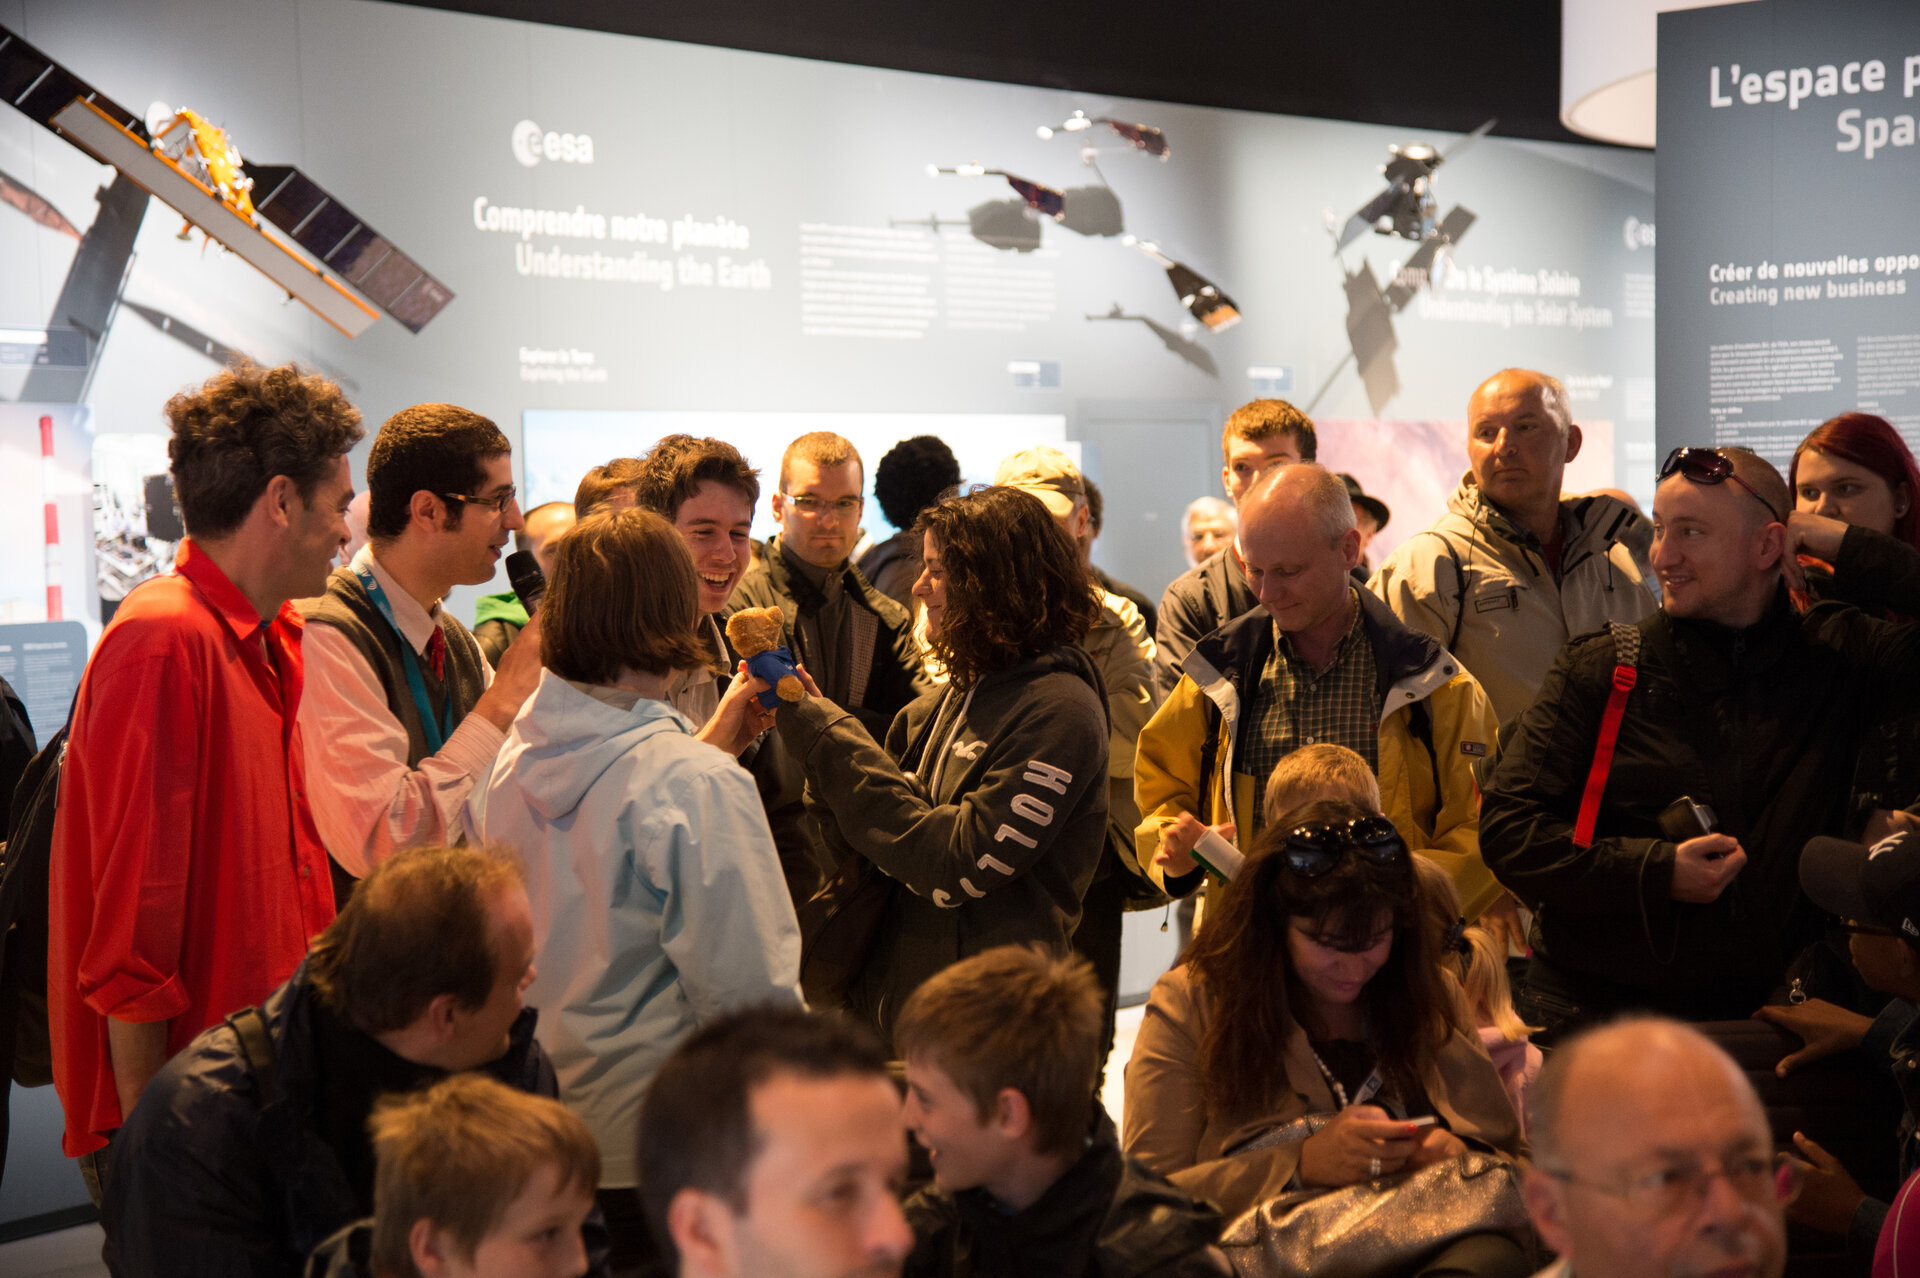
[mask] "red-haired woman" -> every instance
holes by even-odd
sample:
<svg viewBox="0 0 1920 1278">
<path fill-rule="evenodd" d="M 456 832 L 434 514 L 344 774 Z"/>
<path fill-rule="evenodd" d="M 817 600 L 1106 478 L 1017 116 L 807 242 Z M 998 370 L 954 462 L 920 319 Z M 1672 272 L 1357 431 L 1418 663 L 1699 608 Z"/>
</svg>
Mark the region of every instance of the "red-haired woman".
<svg viewBox="0 0 1920 1278">
<path fill-rule="evenodd" d="M 1822 423 L 1797 447 L 1788 472 L 1796 509 L 1787 523 L 1804 581 L 1796 596 L 1803 605 L 1826 600 L 1845 602 L 1875 615 L 1899 619 L 1920 618 L 1920 468 L 1906 442 L 1888 421 L 1870 414 L 1850 411 Z M 1920 721 L 1906 720 L 1882 726 L 1867 737 L 1856 774 L 1853 814 L 1854 832 L 1873 838 L 1901 824 L 1920 826 L 1920 819 L 1905 821 L 1891 814 L 1920 799 Z"/>
</svg>

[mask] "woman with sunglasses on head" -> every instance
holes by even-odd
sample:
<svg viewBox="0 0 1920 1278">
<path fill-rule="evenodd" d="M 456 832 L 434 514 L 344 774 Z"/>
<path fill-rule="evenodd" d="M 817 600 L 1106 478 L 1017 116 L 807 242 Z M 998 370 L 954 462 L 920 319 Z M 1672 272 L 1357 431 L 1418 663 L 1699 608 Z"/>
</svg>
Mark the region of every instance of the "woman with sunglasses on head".
<svg viewBox="0 0 1920 1278">
<path fill-rule="evenodd" d="M 1524 1153 L 1519 1126 L 1498 1074 L 1470 1028 L 1463 1028 L 1457 991 L 1442 974 L 1443 928 L 1425 900 L 1411 854 L 1389 821 L 1349 801 L 1321 801 L 1296 809 L 1267 830 L 1223 893 L 1180 964 L 1155 984 L 1127 1071 L 1124 1142 L 1127 1153 L 1231 1217 L 1290 1190 L 1334 1189 L 1388 1177 L 1475 1150 L 1511 1157 Z M 1449 1273 L 1531 1273 L 1521 1249 L 1502 1238 L 1477 1235 L 1448 1258 Z M 1433 1256 L 1403 1272 L 1423 1273 Z"/>
<path fill-rule="evenodd" d="M 1100 674 L 1080 642 L 1095 618 L 1095 595 L 1076 547 L 1039 499 L 1015 488 L 997 487 L 938 502 L 915 520 L 924 568 L 913 589 L 925 608 L 931 645 L 951 681 L 902 708 L 880 744 L 852 713 L 823 698 L 807 679 L 808 699 L 782 705 L 775 720 L 783 743 L 803 769 L 825 843 L 841 862 L 832 890 L 865 879 L 865 899 L 884 898 L 869 932 L 834 931 L 832 943 L 856 969 L 843 989 L 827 991 L 889 1038 L 897 1009 L 921 982 L 956 961 L 1000 944 L 1037 942 L 1064 949 L 1079 922 L 1081 903 L 1105 848 L 1109 722 Z M 840 928 L 855 911 L 845 908 L 821 928 Z M 820 932 L 807 937 L 818 953 Z"/>
</svg>

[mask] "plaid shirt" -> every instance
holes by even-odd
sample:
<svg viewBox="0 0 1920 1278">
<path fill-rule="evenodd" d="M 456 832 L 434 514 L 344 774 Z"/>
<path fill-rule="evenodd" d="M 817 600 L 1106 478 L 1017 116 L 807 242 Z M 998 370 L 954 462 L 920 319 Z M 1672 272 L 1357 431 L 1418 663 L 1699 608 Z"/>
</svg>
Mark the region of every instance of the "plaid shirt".
<svg viewBox="0 0 1920 1278">
<path fill-rule="evenodd" d="M 1240 769 L 1255 778 L 1254 835 L 1264 823 L 1262 798 L 1268 777 L 1282 758 L 1301 746 L 1322 743 L 1346 746 L 1362 756 L 1371 769 L 1378 769 L 1380 705 L 1375 664 L 1356 596 L 1350 626 L 1334 652 L 1332 664 L 1319 673 L 1295 653 L 1289 637 L 1276 626 L 1273 649 L 1248 700 L 1248 718 Z M 1250 843 L 1250 835 L 1243 834 L 1242 847 Z"/>
</svg>

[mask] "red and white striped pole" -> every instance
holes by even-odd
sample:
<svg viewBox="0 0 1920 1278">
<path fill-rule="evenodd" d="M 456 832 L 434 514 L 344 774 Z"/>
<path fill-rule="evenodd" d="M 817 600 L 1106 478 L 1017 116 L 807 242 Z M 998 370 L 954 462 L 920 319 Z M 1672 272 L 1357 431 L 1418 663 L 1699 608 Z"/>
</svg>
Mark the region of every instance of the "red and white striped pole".
<svg viewBox="0 0 1920 1278">
<path fill-rule="evenodd" d="M 45 566 L 47 617 L 49 621 L 62 620 L 62 587 L 60 583 L 61 562 L 57 508 L 54 496 L 56 489 L 53 420 L 49 414 L 39 418 L 44 504 L 45 538 Z"/>
</svg>

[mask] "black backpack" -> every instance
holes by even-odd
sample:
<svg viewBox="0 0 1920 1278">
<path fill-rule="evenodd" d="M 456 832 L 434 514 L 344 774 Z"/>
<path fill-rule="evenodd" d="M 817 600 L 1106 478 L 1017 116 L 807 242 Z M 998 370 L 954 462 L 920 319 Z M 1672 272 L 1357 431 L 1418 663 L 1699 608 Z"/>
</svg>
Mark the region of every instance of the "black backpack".
<svg viewBox="0 0 1920 1278">
<path fill-rule="evenodd" d="M 47 1085 L 52 1079 L 46 996 L 48 967 L 50 866 L 55 808 L 69 729 L 64 725 L 27 764 L 14 790 L 6 843 L 0 846 L 0 982 L 0 1046 L 9 1049 L 0 1055 L 0 1064 L 11 1081 L 27 1087 Z"/>
</svg>

